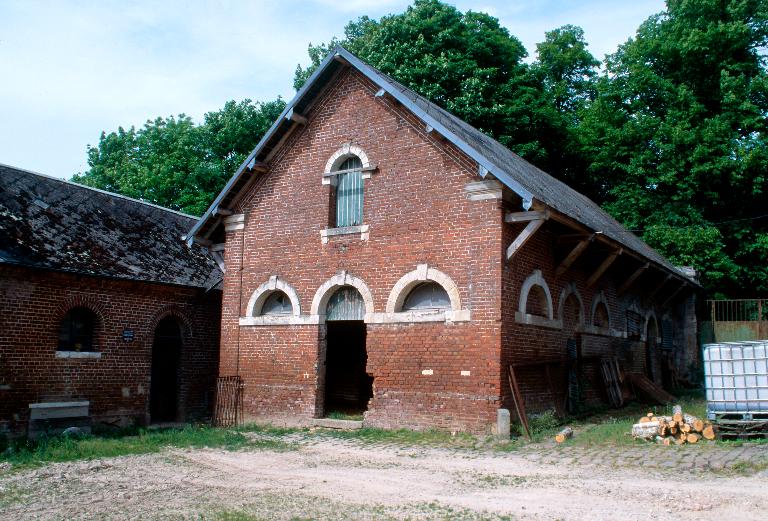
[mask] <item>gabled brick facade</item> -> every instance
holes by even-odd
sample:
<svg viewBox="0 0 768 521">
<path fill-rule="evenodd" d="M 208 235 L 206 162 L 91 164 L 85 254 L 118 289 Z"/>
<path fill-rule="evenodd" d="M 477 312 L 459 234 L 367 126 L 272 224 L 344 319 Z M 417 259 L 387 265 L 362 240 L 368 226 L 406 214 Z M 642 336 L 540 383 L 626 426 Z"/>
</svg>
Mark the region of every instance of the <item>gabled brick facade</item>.
<svg viewBox="0 0 768 521">
<path fill-rule="evenodd" d="M 618 290 L 645 260 L 628 251 L 588 288 L 587 281 L 617 246 L 598 239 L 563 272 L 556 276 L 558 266 L 585 234 L 569 228 L 567 219 L 549 219 L 509 261 L 505 251 L 527 224 L 504 223 L 507 212 L 521 212 L 521 198 L 497 181 L 480 179 L 478 164 L 456 145 L 432 129 L 353 66 L 335 75 L 266 159 L 261 171 L 253 170 L 232 201 L 226 217 L 206 237 L 223 239 L 225 252 L 220 373 L 244 377 L 246 415 L 270 421 L 307 422 L 330 412 L 325 403 L 329 322 L 324 321 L 328 297 L 341 286 L 354 286 L 364 305 L 366 373 L 373 381 L 372 396 L 365 406 L 364 425 L 379 427 L 439 428 L 485 432 L 492 428 L 499 408 L 512 408 L 506 370 L 509 364 L 566 358 L 566 342 L 575 339 L 584 358 L 618 357 L 627 370 L 650 373 L 661 384 L 660 350 L 653 348 L 646 368 L 646 338 L 626 339 L 626 309 L 638 310 L 647 324 L 674 323 L 674 364 L 683 371 L 695 355 L 695 328 L 684 322 L 692 317 L 690 290 L 678 292 L 679 281 L 650 269 L 618 295 Z M 353 230 L 333 229 L 333 184 L 327 182 L 329 159 L 354 153 L 365 157 L 363 226 Z M 399 312 L 397 296 L 424 279 L 437 281 L 451 297 L 451 307 L 437 318 Z M 550 392 L 540 368 L 520 369 L 521 386 L 529 409 L 540 410 L 563 400 L 563 395 Z M 259 316 L 258 306 L 271 291 L 285 291 L 294 303 L 290 317 Z M 602 393 L 594 366 L 583 365 L 583 400 L 599 401 Z M 593 306 L 600 299 L 606 307 L 611 324 L 594 326 Z M 532 295 L 520 310 L 520 295 L 530 287 Z M 554 370 L 558 389 L 568 375 Z M 548 208 L 535 202 L 533 210 Z"/>
</svg>

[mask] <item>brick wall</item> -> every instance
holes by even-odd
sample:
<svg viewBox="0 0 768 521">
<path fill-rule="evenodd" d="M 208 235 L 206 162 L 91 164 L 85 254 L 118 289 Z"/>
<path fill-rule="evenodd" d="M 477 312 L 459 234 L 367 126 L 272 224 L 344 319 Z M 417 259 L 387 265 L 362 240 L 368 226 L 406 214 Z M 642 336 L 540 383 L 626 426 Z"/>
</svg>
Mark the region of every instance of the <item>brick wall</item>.
<svg viewBox="0 0 768 521">
<path fill-rule="evenodd" d="M 237 210 L 246 214 L 246 228 L 227 233 L 221 363 L 222 373 L 240 372 L 246 383 L 245 405 L 249 415 L 272 418 L 299 416 L 305 420 L 323 414 L 323 369 L 325 333 L 324 325 L 262 326 L 237 326 L 253 290 L 276 274 L 297 289 L 303 314 L 308 314 L 316 290 L 341 269 L 363 280 L 372 293 L 375 312 L 384 312 L 391 289 L 400 278 L 425 263 L 449 276 L 458 286 L 463 309 L 471 310 L 471 322 L 411 324 L 367 324 L 368 373 L 374 377 L 374 395 L 365 418 L 367 425 L 423 427 L 436 426 L 484 431 L 494 420 L 498 405 L 501 209 L 496 201 L 468 201 L 463 187 L 476 179 L 476 167 L 450 145 L 426 133 L 424 125 L 387 99 L 374 97 L 377 89 L 358 74 L 347 72 L 312 108 L 309 125 L 293 134 L 277 157 L 270 160 L 271 172 L 255 183 Z M 347 142 L 361 147 L 378 169 L 364 184 L 364 223 L 371 227 L 365 242 L 357 235 L 332 237 L 323 245 L 320 230 L 329 227 L 331 187 L 320 182 L 327 160 Z"/>
<path fill-rule="evenodd" d="M 457 284 L 463 307 L 471 312 L 470 322 L 405 324 L 367 323 L 367 373 L 373 377 L 373 397 L 364 418 L 367 425 L 385 427 L 427 427 L 487 431 L 494 422 L 498 406 L 511 407 L 505 368 L 511 362 L 564 356 L 566 338 L 579 336 L 585 357 L 618 353 L 629 368 L 644 371 L 644 343 L 583 330 L 582 323 L 591 323 L 591 304 L 598 293 L 605 295 L 613 329 L 623 329 L 625 310 L 632 306 L 643 312 L 655 310 L 660 320 L 662 312 L 632 293 L 619 298 L 615 290 L 629 274 L 620 262 L 593 288 L 587 289 L 585 282 L 596 266 L 576 265 L 557 279 L 553 274 L 561 257 L 555 250 L 558 233 L 548 222 L 511 262 L 506 262 L 504 251 L 524 226 L 503 224 L 505 210 L 520 211 L 519 199 L 469 201 L 464 186 L 478 180 L 477 165 L 440 137 L 426 132 L 424 125 L 390 98 L 374 96 L 378 89 L 355 71 L 344 71 L 309 110 L 307 127 L 297 126 L 269 161 L 271 172 L 259 176 L 239 201 L 234 211 L 245 214 L 245 228 L 227 232 L 221 359 L 222 374 L 242 374 L 246 384 L 246 414 L 268 420 L 305 421 L 324 414 L 323 394 L 326 339 L 324 324 L 239 326 L 253 291 L 275 275 L 297 290 L 302 316 L 308 317 L 315 293 L 323 283 L 342 270 L 363 281 L 372 295 L 374 312 L 383 312 L 392 288 L 402 276 L 424 263 L 445 273 Z M 346 143 L 359 146 L 378 169 L 364 184 L 364 223 L 370 227 L 366 241 L 358 235 L 331 236 L 325 244 L 320 235 L 332 220 L 332 187 L 321 182 L 327 160 Z M 518 324 L 515 320 L 521 286 L 533 270 L 540 270 L 551 290 L 555 317 L 566 325 L 554 328 Z M 531 409 L 550 407 L 555 399 L 548 391 L 543 375 L 530 370 L 520 378 Z M 575 297 L 559 312 L 561 291 L 571 284 L 581 297 L 581 310 Z M 599 400 L 600 389 L 585 387 L 587 400 Z M 548 314 L 541 301 L 532 313 Z"/>
<path fill-rule="evenodd" d="M 23 431 L 28 415 L 28 403 L 54 401 L 89 400 L 91 413 L 95 421 L 142 424 L 148 422 L 150 377 L 154 328 L 161 319 L 170 315 L 178 319 L 182 329 L 183 345 L 180 358 L 178 420 L 187 420 L 209 416 L 218 364 L 218 345 L 220 318 L 220 292 L 214 291 L 206 294 L 201 290 L 157 284 L 114 280 L 6 266 L 0 266 L 0 405 L 0 423 L 12 431 Z M 67 310 L 75 306 L 86 306 L 98 315 L 96 343 L 101 358 L 60 358 L 56 357 L 60 322 Z M 124 342 L 122 335 L 125 329 L 133 330 L 135 337 L 131 343 Z"/>
</svg>

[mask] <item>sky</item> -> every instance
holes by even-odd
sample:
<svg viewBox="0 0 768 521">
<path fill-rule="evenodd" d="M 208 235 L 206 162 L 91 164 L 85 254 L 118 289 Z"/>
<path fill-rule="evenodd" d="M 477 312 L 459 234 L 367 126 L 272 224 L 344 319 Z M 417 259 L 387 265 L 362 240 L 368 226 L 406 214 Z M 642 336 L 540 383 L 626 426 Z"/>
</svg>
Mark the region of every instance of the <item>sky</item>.
<svg viewBox="0 0 768 521">
<path fill-rule="evenodd" d="M 373 18 L 404 11 L 411 2 L 396 0 L 234 0 L 186 1 L 112 0 L 70 1 L 0 0 L 0 163 L 65 178 L 87 170 L 87 145 L 97 145 L 101 132 L 142 125 L 150 118 L 186 113 L 199 122 L 206 112 L 220 109 L 227 100 L 272 100 L 279 95 L 288 101 L 294 96 L 293 77 L 297 64 L 307 65 L 307 45 L 343 36 L 345 23 L 365 14 Z M 500 19 L 502 25 L 521 40 L 534 59 L 536 43 L 544 40 L 544 32 L 569 23 L 582 27 L 591 52 L 601 59 L 634 34 L 641 21 L 665 8 L 663 0 L 480 0 L 448 1 L 461 10 L 484 11 Z"/>
</svg>

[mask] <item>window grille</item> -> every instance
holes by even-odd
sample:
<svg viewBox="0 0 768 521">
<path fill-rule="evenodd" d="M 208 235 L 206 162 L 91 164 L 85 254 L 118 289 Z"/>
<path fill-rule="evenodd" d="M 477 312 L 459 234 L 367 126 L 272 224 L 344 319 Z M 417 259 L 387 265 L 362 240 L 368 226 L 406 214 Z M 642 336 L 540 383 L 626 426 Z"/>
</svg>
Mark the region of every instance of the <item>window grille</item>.
<svg viewBox="0 0 768 521">
<path fill-rule="evenodd" d="M 343 162 L 338 169 L 342 171 L 349 170 L 353 170 L 337 176 L 336 193 L 336 227 L 341 227 L 358 226 L 362 224 L 363 216 L 363 182 L 361 170 L 354 171 L 354 169 L 362 169 L 362 163 L 360 158 L 353 156 Z"/>
</svg>

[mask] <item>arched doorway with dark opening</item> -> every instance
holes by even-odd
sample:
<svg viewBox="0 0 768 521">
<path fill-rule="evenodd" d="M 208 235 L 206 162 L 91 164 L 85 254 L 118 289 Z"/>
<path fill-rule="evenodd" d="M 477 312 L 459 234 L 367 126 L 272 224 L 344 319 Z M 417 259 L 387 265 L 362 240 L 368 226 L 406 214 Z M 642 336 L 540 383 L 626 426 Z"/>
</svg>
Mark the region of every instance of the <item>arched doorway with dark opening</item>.
<svg viewBox="0 0 768 521">
<path fill-rule="evenodd" d="M 179 421 L 179 379 L 181 350 L 183 341 L 179 321 L 172 315 L 161 320 L 155 329 L 152 350 L 152 357 L 150 391 L 150 423 L 174 422 Z"/>
<path fill-rule="evenodd" d="M 325 363 L 324 408 L 325 416 L 357 417 L 366 411 L 372 395 L 373 378 L 366 372 L 367 359 L 366 342 L 365 305 L 362 297 L 358 290 L 351 286 L 341 286 L 330 296 L 326 309 L 326 352 Z"/>
</svg>

